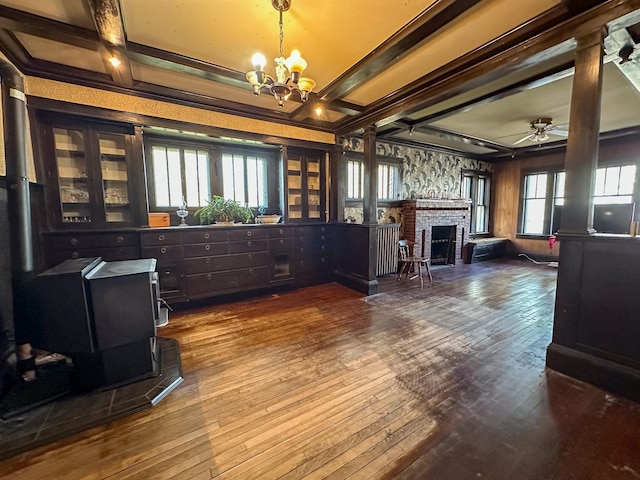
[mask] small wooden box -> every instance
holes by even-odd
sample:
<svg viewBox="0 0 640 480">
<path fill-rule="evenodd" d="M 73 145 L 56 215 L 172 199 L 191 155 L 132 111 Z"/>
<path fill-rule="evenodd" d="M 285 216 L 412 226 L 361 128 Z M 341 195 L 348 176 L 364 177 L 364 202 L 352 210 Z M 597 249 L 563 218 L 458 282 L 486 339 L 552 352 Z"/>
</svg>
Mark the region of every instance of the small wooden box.
<svg viewBox="0 0 640 480">
<path fill-rule="evenodd" d="M 148 216 L 149 222 L 149 226 L 157 228 L 166 227 L 170 227 L 170 218 L 168 213 L 149 213 Z"/>
</svg>

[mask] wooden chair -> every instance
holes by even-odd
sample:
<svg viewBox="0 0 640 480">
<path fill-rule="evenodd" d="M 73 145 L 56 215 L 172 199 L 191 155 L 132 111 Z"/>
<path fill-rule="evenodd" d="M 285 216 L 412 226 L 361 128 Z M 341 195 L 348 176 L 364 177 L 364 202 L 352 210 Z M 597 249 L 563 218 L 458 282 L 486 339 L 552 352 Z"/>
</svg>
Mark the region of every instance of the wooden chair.
<svg viewBox="0 0 640 480">
<path fill-rule="evenodd" d="M 415 267 L 416 272 L 416 276 L 420 278 L 420 283 L 422 289 L 424 286 L 422 271 L 422 267 L 425 267 L 428 275 L 429 281 L 432 282 L 432 277 L 429 266 L 430 258 L 426 257 L 418 257 L 414 256 L 413 251 L 414 244 L 413 244 L 407 240 L 399 240 L 398 244 L 399 250 L 399 258 L 400 268 L 398 273 L 397 280 L 399 281 L 403 272 L 406 272 L 407 277 L 412 269 Z"/>
</svg>

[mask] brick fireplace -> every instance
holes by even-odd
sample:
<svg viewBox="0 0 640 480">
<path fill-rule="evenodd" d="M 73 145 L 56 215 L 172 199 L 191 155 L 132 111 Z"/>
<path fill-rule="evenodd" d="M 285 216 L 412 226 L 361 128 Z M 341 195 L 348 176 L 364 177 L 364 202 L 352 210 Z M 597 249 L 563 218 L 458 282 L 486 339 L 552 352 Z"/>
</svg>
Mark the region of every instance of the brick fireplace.
<svg viewBox="0 0 640 480">
<path fill-rule="evenodd" d="M 441 200 L 437 199 L 427 199 L 423 200 L 407 200 L 402 203 L 402 228 L 401 237 L 416 243 L 414 254 L 432 257 L 432 240 L 436 242 L 434 252 L 438 258 L 432 258 L 432 263 L 463 264 L 462 253 L 462 248 L 469 240 L 470 212 L 470 201 L 462 199 Z M 454 227 L 449 229 L 437 228 L 435 241 L 433 235 L 434 227 Z M 446 247 L 442 245 L 446 237 L 451 241 Z M 451 255 L 439 252 L 451 249 Z M 437 232 L 448 231 L 449 233 L 443 236 Z"/>
</svg>

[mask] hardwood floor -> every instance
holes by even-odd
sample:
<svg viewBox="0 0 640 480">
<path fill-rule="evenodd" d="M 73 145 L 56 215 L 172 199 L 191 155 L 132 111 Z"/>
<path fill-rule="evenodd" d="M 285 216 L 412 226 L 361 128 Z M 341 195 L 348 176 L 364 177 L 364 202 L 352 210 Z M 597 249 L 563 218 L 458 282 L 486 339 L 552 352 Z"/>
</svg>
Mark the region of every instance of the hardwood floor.
<svg viewBox="0 0 640 480">
<path fill-rule="evenodd" d="M 236 479 L 320 479 L 640 479 L 640 405 L 544 368 L 545 350 L 551 337 L 556 270 L 513 260 L 433 269 L 433 283 L 420 290 L 420 282 L 383 277 L 379 294 L 367 298 L 336 283 L 172 313 L 169 325 L 159 333 L 180 340 L 185 382 L 152 409 L 1 462 L 0 475 L 11 480 L 44 478 L 63 479 L 133 478 Z"/>
</svg>

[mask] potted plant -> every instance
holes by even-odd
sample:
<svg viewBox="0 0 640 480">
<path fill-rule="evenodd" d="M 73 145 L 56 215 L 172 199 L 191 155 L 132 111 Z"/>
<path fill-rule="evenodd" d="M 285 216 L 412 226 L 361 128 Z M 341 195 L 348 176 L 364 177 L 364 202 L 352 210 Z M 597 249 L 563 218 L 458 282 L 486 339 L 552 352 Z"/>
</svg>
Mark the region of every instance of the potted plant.
<svg viewBox="0 0 640 480">
<path fill-rule="evenodd" d="M 241 206 L 237 201 L 225 198 L 221 196 L 215 195 L 209 201 L 207 205 L 197 210 L 194 215 L 199 218 L 201 224 L 210 224 L 214 222 L 218 224 L 232 224 L 237 220 L 243 223 L 248 223 L 253 217 L 253 211 L 248 207 Z"/>
</svg>

